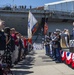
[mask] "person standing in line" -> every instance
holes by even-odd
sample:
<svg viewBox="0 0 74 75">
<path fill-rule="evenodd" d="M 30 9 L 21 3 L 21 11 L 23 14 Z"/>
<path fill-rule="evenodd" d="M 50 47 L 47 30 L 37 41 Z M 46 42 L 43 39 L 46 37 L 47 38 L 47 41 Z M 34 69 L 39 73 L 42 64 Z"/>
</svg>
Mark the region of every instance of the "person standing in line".
<svg viewBox="0 0 74 75">
<path fill-rule="evenodd" d="M 24 39 L 24 49 L 25 47 L 24 51 L 24 55 L 27 55 L 28 49 L 28 40 L 25 36 Z"/>
<path fill-rule="evenodd" d="M 12 30 L 10 29 L 11 41 L 11 45 L 12 57 L 12 64 L 14 64 L 14 59 L 15 61 L 14 57 L 15 49 L 15 41 L 13 37 L 12 36 Z"/>
<path fill-rule="evenodd" d="M 12 43 L 12 38 L 10 34 L 10 28 L 9 27 L 5 27 L 4 31 L 6 36 L 6 49 L 4 53 L 4 58 L 3 62 L 5 63 L 10 67 L 12 67 L 12 59 L 11 61 L 12 57 L 11 59 L 12 51 L 12 45 L 11 41 Z"/>
<path fill-rule="evenodd" d="M 47 35 L 45 35 L 45 45 L 46 55 L 49 55 L 49 36 Z"/>
<path fill-rule="evenodd" d="M 52 40 L 52 44 L 53 54 L 53 59 L 56 60 L 56 45 L 57 47 L 56 43 L 57 35 L 55 31 L 53 34 Z"/>
<path fill-rule="evenodd" d="M 74 38 L 74 29 L 73 27 L 72 34 L 73 40 Z"/>
<path fill-rule="evenodd" d="M 21 57 L 23 46 L 21 38 L 21 34 L 19 32 L 18 35 L 17 34 L 18 37 L 19 47 L 18 51 L 19 49 L 18 56 L 18 63 L 21 59 L 22 61 L 22 55 Z"/>
<path fill-rule="evenodd" d="M 61 36 L 60 35 L 60 31 L 56 31 L 56 35 L 57 33 L 56 38 L 56 60 L 57 58 L 56 62 L 61 62 L 61 56 L 60 52 L 61 48 L 60 42 Z"/>
<path fill-rule="evenodd" d="M 18 32 L 16 32 L 15 28 L 11 28 L 11 32 L 12 32 L 11 36 L 14 38 L 15 44 L 15 49 L 13 53 L 14 57 L 13 63 L 15 63 L 16 64 L 18 60 L 18 45 L 19 45 L 17 36 Z"/>
<path fill-rule="evenodd" d="M 2 64 L 4 52 L 6 49 L 6 36 L 5 36 L 4 32 L 3 28 L 4 30 L 5 22 L 2 20 L 0 20 L 0 64 Z"/>
<path fill-rule="evenodd" d="M 22 34 L 21 38 L 22 44 L 22 50 L 21 55 L 22 59 L 25 58 L 24 49 L 25 51 L 24 42 L 24 36 Z"/>
</svg>

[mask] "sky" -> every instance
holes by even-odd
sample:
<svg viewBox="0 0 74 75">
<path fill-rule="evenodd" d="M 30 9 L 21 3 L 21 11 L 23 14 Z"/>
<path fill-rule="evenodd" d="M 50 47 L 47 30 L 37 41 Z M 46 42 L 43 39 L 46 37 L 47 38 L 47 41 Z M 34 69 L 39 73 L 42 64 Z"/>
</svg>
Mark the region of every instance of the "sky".
<svg viewBox="0 0 74 75">
<path fill-rule="evenodd" d="M 0 0 L 0 6 L 4 6 L 9 5 L 7 6 L 12 5 L 18 5 L 16 6 L 24 5 L 25 7 L 25 5 L 29 7 L 30 5 L 34 7 L 43 6 L 44 6 L 44 4 L 52 2 L 60 1 L 62 0 Z"/>
</svg>

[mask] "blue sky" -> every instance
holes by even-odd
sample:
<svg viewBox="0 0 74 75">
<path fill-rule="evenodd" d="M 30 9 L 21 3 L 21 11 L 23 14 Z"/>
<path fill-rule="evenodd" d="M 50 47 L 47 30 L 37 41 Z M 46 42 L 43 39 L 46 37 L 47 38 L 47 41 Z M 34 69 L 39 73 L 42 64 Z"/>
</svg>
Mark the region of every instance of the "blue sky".
<svg viewBox="0 0 74 75">
<path fill-rule="evenodd" d="M 46 3 L 58 1 L 61 1 L 59 0 L 0 0 L 0 6 L 9 5 L 14 5 L 12 4 L 19 6 L 19 5 L 23 5 L 30 6 L 30 5 L 34 7 L 41 6 L 42 6 Z M 14 1 L 14 2 L 13 3 L 13 1 Z"/>
</svg>

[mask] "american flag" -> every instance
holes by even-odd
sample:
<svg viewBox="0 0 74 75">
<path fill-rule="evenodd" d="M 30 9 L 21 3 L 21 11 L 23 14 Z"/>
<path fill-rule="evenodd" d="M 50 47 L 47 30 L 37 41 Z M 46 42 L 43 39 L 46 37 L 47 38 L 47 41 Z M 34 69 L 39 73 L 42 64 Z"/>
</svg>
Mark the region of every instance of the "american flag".
<svg viewBox="0 0 74 75">
<path fill-rule="evenodd" d="M 36 19 L 33 14 L 29 11 L 28 20 L 28 38 L 31 39 L 33 34 L 36 32 L 36 26 L 38 21 Z"/>
<path fill-rule="evenodd" d="M 48 26 L 46 22 L 45 21 L 44 30 L 44 34 L 47 34 L 48 30 Z"/>
</svg>

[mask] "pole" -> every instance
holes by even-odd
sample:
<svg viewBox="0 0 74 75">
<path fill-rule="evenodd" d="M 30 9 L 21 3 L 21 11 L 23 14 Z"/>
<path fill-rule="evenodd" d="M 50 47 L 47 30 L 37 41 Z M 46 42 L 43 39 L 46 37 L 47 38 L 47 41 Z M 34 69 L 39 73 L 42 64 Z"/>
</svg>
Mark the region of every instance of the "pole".
<svg viewBox="0 0 74 75">
<path fill-rule="evenodd" d="M 46 10 L 44 11 L 45 15 L 45 23 L 46 21 Z"/>
<path fill-rule="evenodd" d="M 12 0 L 12 4 L 13 10 L 15 9 L 14 6 L 14 0 Z"/>
<path fill-rule="evenodd" d="M 12 6 L 14 6 L 14 0 L 12 0 Z"/>
<path fill-rule="evenodd" d="M 44 17 L 45 19 L 43 31 L 43 35 L 45 35 L 44 32 L 45 32 L 45 28 L 46 16 L 46 10 L 44 10 Z"/>
</svg>

